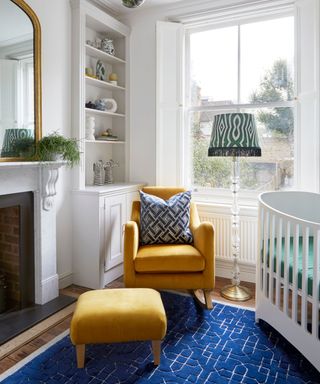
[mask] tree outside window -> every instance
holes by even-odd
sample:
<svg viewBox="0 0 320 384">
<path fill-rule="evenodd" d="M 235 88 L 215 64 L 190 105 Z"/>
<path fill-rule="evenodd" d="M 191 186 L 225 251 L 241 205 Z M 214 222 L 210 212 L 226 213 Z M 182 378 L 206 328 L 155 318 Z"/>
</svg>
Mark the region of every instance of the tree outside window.
<svg viewBox="0 0 320 384">
<path fill-rule="evenodd" d="M 209 158 L 207 154 L 214 114 L 241 111 L 255 114 L 262 152 L 262 158 L 241 158 L 241 188 L 251 190 L 271 190 L 288 188 L 293 185 L 294 169 L 294 114 L 291 102 L 294 98 L 294 86 L 291 63 L 288 63 L 287 57 L 278 57 L 260 74 L 260 81 L 256 83 L 256 87 L 247 96 L 248 102 L 244 105 L 240 101 L 228 100 L 219 101 L 211 97 L 203 96 L 202 83 L 198 80 L 196 75 L 191 77 L 191 89 L 190 104 L 194 107 L 189 110 L 191 139 L 189 148 L 192 158 L 192 184 L 195 186 L 213 188 L 229 188 L 231 172 L 231 158 L 225 157 Z M 264 28 L 268 27 L 268 22 L 262 22 Z M 281 19 L 276 22 L 281 27 Z M 192 42 L 191 44 L 191 60 L 192 58 Z M 236 86 L 241 87 L 241 81 Z M 240 33 L 240 25 L 237 33 Z M 237 94 L 241 94 L 239 88 Z"/>
</svg>

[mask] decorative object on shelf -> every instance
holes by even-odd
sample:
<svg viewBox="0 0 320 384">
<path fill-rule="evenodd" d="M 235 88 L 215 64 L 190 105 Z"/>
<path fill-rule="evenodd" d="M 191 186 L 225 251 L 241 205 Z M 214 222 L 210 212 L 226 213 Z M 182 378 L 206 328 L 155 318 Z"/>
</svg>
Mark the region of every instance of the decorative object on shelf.
<svg viewBox="0 0 320 384">
<path fill-rule="evenodd" d="M 111 159 L 104 164 L 105 174 L 105 184 L 111 184 L 114 182 L 113 173 L 113 168 L 115 167 L 119 167 L 119 163 L 114 161 Z"/>
<path fill-rule="evenodd" d="M 95 133 L 95 117 L 91 116 L 88 116 L 86 120 L 86 140 L 95 140 L 94 131 Z"/>
<path fill-rule="evenodd" d="M 99 80 L 105 81 L 106 79 L 106 71 L 105 66 L 101 60 L 98 60 L 96 64 L 96 75 Z"/>
<path fill-rule="evenodd" d="M 117 102 L 112 98 L 105 98 L 101 100 L 103 100 L 105 105 L 105 111 L 109 112 L 114 113 L 117 111 Z"/>
<path fill-rule="evenodd" d="M 104 141 L 118 141 L 118 136 L 112 134 L 112 130 L 111 129 L 107 129 L 106 131 L 101 134 L 102 135 L 98 137 L 97 140 Z"/>
<path fill-rule="evenodd" d="M 93 103 L 95 104 L 95 108 L 93 109 L 102 110 L 100 111 L 105 111 L 106 109 L 105 101 L 104 100 L 106 99 L 98 99 Z"/>
<path fill-rule="evenodd" d="M 91 109 L 96 109 L 96 105 L 92 102 L 90 101 L 86 103 L 85 102 L 85 107 Z"/>
<path fill-rule="evenodd" d="M 104 165 L 102 160 L 100 160 L 93 164 L 94 177 L 93 184 L 96 185 L 100 186 L 104 185 L 104 177 L 105 179 L 104 173 L 105 175 L 104 169 Z"/>
<path fill-rule="evenodd" d="M 5 131 L 1 153 L 1 157 L 18 157 L 19 155 L 19 150 L 15 145 L 16 142 L 23 140 L 27 138 L 32 138 L 30 139 L 34 140 L 34 130 L 32 129 L 20 128 L 10 128 L 5 130 Z"/>
<path fill-rule="evenodd" d="M 106 38 L 103 39 L 101 43 L 101 49 L 106 53 L 111 55 L 115 55 L 115 49 L 113 44 L 113 40 L 110 39 L 106 37 Z"/>
<path fill-rule="evenodd" d="M 74 138 L 67 138 L 61 135 L 54 131 L 53 133 L 40 139 L 36 145 L 37 151 L 37 155 L 40 161 L 53 161 L 62 160 L 67 161 L 67 164 L 71 167 L 79 163 L 80 159 L 80 152 L 78 146 L 77 140 Z"/>
<path fill-rule="evenodd" d="M 141 6 L 144 2 L 146 0 L 122 0 L 122 5 L 123 5 L 129 8 L 135 8 Z"/>
<path fill-rule="evenodd" d="M 109 82 L 114 85 L 117 85 L 118 81 L 118 75 L 115 73 L 110 73 L 108 79 L 109 77 Z"/>
<path fill-rule="evenodd" d="M 89 77 L 97 79 L 97 77 L 98 76 L 94 75 L 93 70 L 91 67 L 86 67 L 85 69 L 85 73 L 87 77 Z"/>
<path fill-rule="evenodd" d="M 115 100 L 111 98 L 103 98 L 101 99 L 97 99 L 94 104 L 95 106 L 94 110 L 95 109 L 102 111 L 106 111 L 111 113 L 115 113 L 117 109 L 117 104 Z"/>
<path fill-rule="evenodd" d="M 102 46 L 102 39 L 101 39 L 97 37 L 96 36 L 94 43 L 95 48 L 96 48 L 101 50 Z"/>
<path fill-rule="evenodd" d="M 208 152 L 208 156 L 233 156 L 232 186 L 233 202 L 231 210 L 232 214 L 232 249 L 233 261 L 232 284 L 222 288 L 221 295 L 228 300 L 241 301 L 245 301 L 251 298 L 251 293 L 249 289 L 240 285 L 240 272 L 238 264 L 240 249 L 239 217 L 238 193 L 239 189 L 240 171 L 239 156 L 261 156 L 261 149 L 259 145 L 258 137 L 255 124 L 254 115 L 246 113 L 228 113 L 215 115 Z"/>
<path fill-rule="evenodd" d="M 90 40 L 86 40 L 86 44 L 93 47 L 94 46 L 94 42 Z"/>
</svg>

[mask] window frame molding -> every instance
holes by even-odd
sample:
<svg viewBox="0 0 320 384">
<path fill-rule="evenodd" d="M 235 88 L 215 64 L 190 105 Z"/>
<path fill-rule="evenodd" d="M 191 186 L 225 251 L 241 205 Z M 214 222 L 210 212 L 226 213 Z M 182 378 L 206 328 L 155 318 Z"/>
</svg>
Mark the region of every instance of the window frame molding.
<svg viewBox="0 0 320 384">
<path fill-rule="evenodd" d="M 296 17 L 293 0 L 276 1 L 269 1 L 270 5 L 267 13 L 263 15 L 265 2 L 263 1 L 256 5 L 240 4 L 235 7 L 227 6 L 218 11 L 218 17 L 209 14 L 213 11 L 208 12 L 206 19 L 202 18 L 200 23 L 197 16 L 192 20 L 192 16 L 190 19 L 179 18 L 180 22 L 184 22 L 185 34 L 185 76 L 184 80 L 185 86 L 184 115 L 184 138 L 183 142 L 184 148 L 189 148 L 190 142 L 189 134 L 190 130 L 189 123 L 189 115 L 194 112 L 206 111 L 237 110 L 244 108 L 262 108 L 289 107 L 293 109 L 295 118 L 294 135 L 294 151 L 295 155 L 294 164 L 294 185 L 298 185 L 300 178 L 298 174 L 300 158 L 300 152 L 298 149 L 297 141 L 300 136 L 300 128 L 296 123 L 297 95 L 293 100 L 287 101 L 271 102 L 258 104 L 242 103 L 228 105 L 202 106 L 193 106 L 190 102 L 190 76 L 190 34 L 215 29 L 236 26 L 249 23 L 259 22 L 286 17 L 294 16 L 294 39 L 296 39 Z M 231 205 L 232 201 L 232 196 L 229 189 L 217 188 L 209 188 L 193 186 L 191 182 L 191 175 L 192 159 L 185 160 L 182 173 L 183 177 L 182 184 L 191 186 L 195 201 L 210 204 L 224 204 Z M 241 206 L 257 207 L 257 198 L 262 191 L 257 190 L 253 191 L 240 189 L 239 198 L 239 202 Z M 297 58 L 296 41 L 294 42 L 294 83 L 295 95 L 297 92 Z M 238 95 L 240 88 L 240 79 L 238 75 Z M 238 13 L 240 9 L 240 16 L 238 19 Z M 240 71 L 240 64 L 238 68 Z"/>
<path fill-rule="evenodd" d="M 298 135 L 296 153 L 300 160 L 295 162 L 299 171 L 295 171 L 297 178 L 297 188 L 320 193 L 320 43 L 320 0 L 215 0 L 200 0 L 196 3 L 183 8 L 179 7 L 172 8 L 171 16 L 156 25 L 156 69 L 157 73 L 156 84 L 156 157 L 157 161 L 156 172 L 156 182 L 163 185 L 189 185 L 186 181 L 184 168 L 187 162 L 182 148 L 184 139 L 187 135 L 182 135 L 182 126 L 186 119 L 185 102 L 180 96 L 185 82 L 185 61 L 183 57 L 186 47 L 184 36 L 190 27 L 204 28 L 204 23 L 188 23 L 185 16 L 188 12 L 189 22 L 192 18 L 204 21 L 207 26 L 212 27 L 212 15 L 227 9 L 230 18 L 231 11 L 249 9 L 252 14 L 260 17 L 263 9 L 268 9 L 268 15 L 284 16 L 283 8 L 289 5 L 294 10 L 295 22 L 295 73 L 297 113 L 296 117 L 297 127 L 295 131 Z M 162 146 L 158 144 L 159 136 L 164 144 L 173 139 L 173 144 L 169 146 Z M 212 205 L 215 198 L 210 191 L 210 200 Z M 232 195 L 228 191 L 223 201 L 227 203 L 227 196 Z M 160 97 L 164 91 L 168 97 L 164 99 Z M 161 70 L 166 65 L 166 72 Z M 225 24 L 231 20 L 225 19 Z M 172 29 L 173 34 L 169 33 Z M 175 64 L 171 65 L 173 60 Z"/>
</svg>

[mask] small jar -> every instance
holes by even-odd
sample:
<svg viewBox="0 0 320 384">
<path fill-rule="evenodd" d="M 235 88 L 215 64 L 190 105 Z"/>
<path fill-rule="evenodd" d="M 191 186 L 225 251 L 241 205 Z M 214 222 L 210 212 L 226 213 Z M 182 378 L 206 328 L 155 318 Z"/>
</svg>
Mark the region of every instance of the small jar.
<svg viewBox="0 0 320 384">
<path fill-rule="evenodd" d="M 114 85 L 117 85 L 118 81 L 118 75 L 115 73 L 110 73 L 109 78 L 109 82 Z"/>
</svg>

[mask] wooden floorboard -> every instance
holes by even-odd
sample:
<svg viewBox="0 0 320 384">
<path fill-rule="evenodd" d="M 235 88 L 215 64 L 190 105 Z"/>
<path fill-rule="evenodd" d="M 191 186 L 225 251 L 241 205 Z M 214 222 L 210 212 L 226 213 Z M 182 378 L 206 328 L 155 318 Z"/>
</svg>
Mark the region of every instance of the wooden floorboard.
<svg viewBox="0 0 320 384">
<path fill-rule="evenodd" d="M 44 345 L 69 328 L 72 315 L 64 313 L 61 317 L 61 321 L 57 320 L 54 325 L 50 325 L 50 320 L 48 323 L 47 328 L 39 330 L 39 335 L 35 335 L 33 334 L 30 341 L 21 342 L 21 345 L 17 345 L 17 341 L 13 338 L 11 342 L 14 344 L 14 351 L 3 358 L 0 358 L 0 374 L 4 372 L 29 355 Z M 242 283 L 252 290 L 253 298 L 246 302 L 237 303 L 228 301 L 220 296 L 220 289 L 231 282 L 227 279 L 216 277 L 216 286 L 211 295 L 213 300 L 216 301 L 243 306 L 249 308 L 255 308 L 255 284 L 249 283 Z M 89 290 L 86 288 L 75 286 L 71 286 L 61 290 L 61 293 L 70 296 L 77 297 L 82 293 L 83 293 Z M 109 284 L 108 284 L 106 288 L 123 288 L 124 286 L 122 278 L 120 278 Z M 59 316 L 59 313 L 53 316 Z M 27 338 L 24 340 L 28 340 L 28 336 Z M 1 345 L 0 347 L 0 353 L 1 351 Z"/>
</svg>

